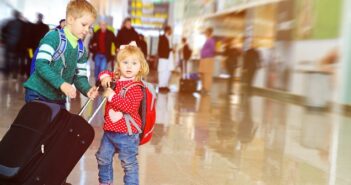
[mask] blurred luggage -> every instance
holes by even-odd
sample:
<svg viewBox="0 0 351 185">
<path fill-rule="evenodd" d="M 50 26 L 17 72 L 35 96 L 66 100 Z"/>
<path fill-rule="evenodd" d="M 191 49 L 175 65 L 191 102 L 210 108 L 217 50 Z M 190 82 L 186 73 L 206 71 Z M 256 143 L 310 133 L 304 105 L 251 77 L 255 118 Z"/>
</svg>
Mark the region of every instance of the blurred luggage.
<svg viewBox="0 0 351 185">
<path fill-rule="evenodd" d="M 192 79 L 180 79 L 180 85 L 179 92 L 184 93 L 192 93 L 197 91 L 197 81 Z"/>
<path fill-rule="evenodd" d="M 182 74 L 181 77 L 179 85 L 179 92 L 182 93 L 191 93 L 195 92 L 199 90 L 198 87 L 200 78 L 198 74 L 199 73 L 189 73 L 187 67 L 187 62 L 189 61 L 183 60 L 181 62 L 182 67 L 180 68 L 182 69 L 181 74 Z"/>
</svg>

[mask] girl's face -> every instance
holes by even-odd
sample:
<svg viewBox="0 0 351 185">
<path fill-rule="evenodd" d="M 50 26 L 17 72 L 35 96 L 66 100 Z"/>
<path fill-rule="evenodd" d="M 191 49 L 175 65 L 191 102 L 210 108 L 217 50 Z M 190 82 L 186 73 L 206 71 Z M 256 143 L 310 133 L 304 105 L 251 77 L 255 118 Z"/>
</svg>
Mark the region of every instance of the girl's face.
<svg viewBox="0 0 351 185">
<path fill-rule="evenodd" d="M 132 78 L 136 77 L 136 76 L 139 72 L 141 68 L 141 66 L 140 61 L 136 58 L 138 57 L 132 56 L 128 56 L 130 57 L 127 57 L 123 60 L 119 62 L 119 67 L 121 75 L 121 77 L 128 78 Z"/>
<path fill-rule="evenodd" d="M 67 18 L 67 26 L 73 35 L 80 39 L 83 39 L 88 34 L 89 30 L 89 29 L 95 20 L 94 19 L 90 14 L 84 14 L 83 16 L 79 18 L 75 18 L 71 16 Z"/>
</svg>

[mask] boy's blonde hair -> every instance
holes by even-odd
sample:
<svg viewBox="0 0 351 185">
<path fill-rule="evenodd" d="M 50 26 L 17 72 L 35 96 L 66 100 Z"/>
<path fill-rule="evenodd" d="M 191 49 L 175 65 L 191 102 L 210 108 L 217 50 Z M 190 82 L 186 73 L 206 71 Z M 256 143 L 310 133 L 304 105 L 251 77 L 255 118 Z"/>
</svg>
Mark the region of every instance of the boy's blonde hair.
<svg viewBox="0 0 351 185">
<path fill-rule="evenodd" d="M 136 75 L 135 80 L 136 81 L 141 81 L 149 72 L 149 67 L 147 62 L 145 59 L 144 55 L 140 49 L 139 47 L 127 45 L 125 47 L 118 52 L 117 57 L 115 72 L 116 77 L 119 78 L 120 78 L 120 74 L 119 67 L 120 69 L 119 62 L 125 61 L 124 60 L 128 57 L 133 56 L 137 58 L 140 63 L 140 70 L 138 74 Z"/>
<path fill-rule="evenodd" d="M 66 17 L 67 19 L 70 15 L 71 16 L 74 18 L 79 18 L 83 16 L 86 13 L 90 14 L 95 20 L 97 16 L 97 14 L 96 10 L 88 1 L 84 0 L 71 0 L 68 4 L 66 10 Z"/>
</svg>

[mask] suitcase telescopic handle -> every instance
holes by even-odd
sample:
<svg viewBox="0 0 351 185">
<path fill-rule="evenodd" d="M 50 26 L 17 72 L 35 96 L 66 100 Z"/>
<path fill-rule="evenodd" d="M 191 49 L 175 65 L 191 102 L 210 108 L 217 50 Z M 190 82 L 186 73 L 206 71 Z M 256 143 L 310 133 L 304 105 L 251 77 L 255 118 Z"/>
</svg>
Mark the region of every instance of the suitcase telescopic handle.
<svg viewBox="0 0 351 185">
<path fill-rule="evenodd" d="M 88 99 L 85 103 L 83 107 L 81 109 L 78 114 L 79 116 L 83 116 L 81 115 L 83 114 L 90 103 L 91 102 L 93 101 L 90 99 Z M 100 80 L 96 81 L 95 87 L 96 85 L 98 92 L 99 90 L 102 86 Z"/>
<path fill-rule="evenodd" d="M 91 122 L 96 115 L 104 104 L 106 102 L 107 98 L 105 98 L 107 97 L 103 98 L 102 102 L 98 105 L 97 109 L 93 112 L 92 116 L 89 118 L 88 123 L 92 123 Z M 78 114 L 80 117 L 84 113 L 88 106 L 92 101 L 91 99 L 88 99 L 84 105 L 81 109 Z M 98 92 L 100 90 L 98 89 L 103 89 L 102 85 L 101 85 L 100 81 L 97 81 L 96 84 Z M 114 89 L 116 85 L 115 82 L 111 82 L 110 88 Z"/>
</svg>

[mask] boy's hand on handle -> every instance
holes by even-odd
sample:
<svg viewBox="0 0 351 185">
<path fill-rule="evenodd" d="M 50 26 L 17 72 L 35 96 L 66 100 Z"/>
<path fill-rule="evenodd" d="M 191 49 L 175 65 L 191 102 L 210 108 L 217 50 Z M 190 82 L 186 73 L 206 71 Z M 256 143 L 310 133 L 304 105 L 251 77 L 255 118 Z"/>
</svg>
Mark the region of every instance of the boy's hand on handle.
<svg viewBox="0 0 351 185">
<path fill-rule="evenodd" d="M 98 88 L 95 86 L 93 87 L 88 91 L 87 95 L 89 99 L 94 100 L 98 95 Z"/>
<path fill-rule="evenodd" d="M 72 99 L 76 97 L 76 89 L 70 84 L 66 82 L 64 82 L 60 87 L 61 91 L 67 96 L 70 98 L 72 98 Z"/>
<path fill-rule="evenodd" d="M 110 88 L 106 88 L 104 92 L 103 91 L 103 96 L 107 98 L 114 94 L 115 93 L 114 90 L 113 90 Z"/>
</svg>

